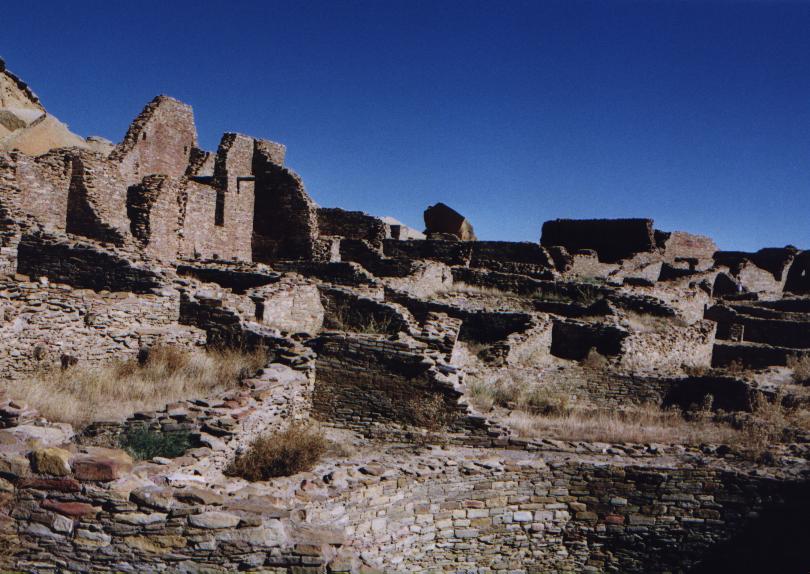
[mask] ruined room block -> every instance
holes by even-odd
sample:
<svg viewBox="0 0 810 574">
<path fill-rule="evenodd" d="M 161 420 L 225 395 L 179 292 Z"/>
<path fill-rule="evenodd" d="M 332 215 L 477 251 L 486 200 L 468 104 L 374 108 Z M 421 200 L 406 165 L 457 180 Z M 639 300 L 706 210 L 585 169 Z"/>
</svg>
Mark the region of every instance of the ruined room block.
<svg viewBox="0 0 810 574">
<path fill-rule="evenodd" d="M 460 240 L 465 241 L 474 241 L 477 239 L 472 225 L 465 217 L 450 207 L 440 202 L 427 208 L 424 213 L 424 219 L 426 228 L 425 233 L 429 236 L 433 234 L 445 234 L 454 236 Z"/>
<path fill-rule="evenodd" d="M 178 177 L 184 174 L 189 163 L 190 152 L 197 144 L 197 135 L 192 108 L 188 105 L 167 96 L 158 96 L 147 105 L 130 126 L 122 142 L 118 144 L 110 155 L 110 159 L 118 162 L 127 186 L 138 183 L 145 175 L 158 174 Z"/>
<path fill-rule="evenodd" d="M 348 239 L 367 241 L 376 248 L 381 249 L 383 241 L 390 235 L 390 228 L 381 219 L 359 211 L 349 211 L 338 208 L 318 208 L 318 215 L 319 235 L 324 236 L 336 236 Z"/>
<path fill-rule="evenodd" d="M 631 257 L 637 253 L 654 251 L 656 247 L 653 231 L 653 220 L 640 219 L 591 219 L 587 220 L 559 219 L 545 222 L 542 228 L 541 245 L 546 246 L 561 246 L 572 252 L 587 249 L 595 250 L 601 262 L 614 262 Z"/>
<path fill-rule="evenodd" d="M 713 240 L 709 237 L 680 231 L 666 232 L 655 230 L 654 234 L 657 244 L 663 251 L 665 261 L 672 263 L 678 259 L 682 259 L 686 258 L 698 260 L 702 260 L 711 259 L 717 250 L 717 246 Z"/>
</svg>

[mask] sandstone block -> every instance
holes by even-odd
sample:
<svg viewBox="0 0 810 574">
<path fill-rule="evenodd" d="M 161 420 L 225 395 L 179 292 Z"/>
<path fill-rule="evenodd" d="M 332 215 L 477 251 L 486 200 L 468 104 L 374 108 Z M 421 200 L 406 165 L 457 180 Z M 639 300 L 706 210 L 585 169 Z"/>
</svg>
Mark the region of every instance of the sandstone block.
<svg viewBox="0 0 810 574">
<path fill-rule="evenodd" d="M 132 461 L 131 457 L 122 451 L 106 454 L 94 455 L 96 454 L 81 455 L 73 459 L 73 467 L 75 477 L 80 480 L 106 482 L 117 480 L 132 469 Z"/>
<path fill-rule="evenodd" d="M 210 511 L 195 515 L 189 516 L 188 520 L 190 525 L 198 528 L 211 529 L 234 528 L 240 523 L 240 517 L 234 514 L 216 511 Z"/>
<path fill-rule="evenodd" d="M 56 476 L 66 476 L 70 474 L 71 470 L 69 462 L 72 455 L 66 450 L 54 447 L 37 449 L 31 452 L 31 461 L 34 471 L 40 474 Z"/>
</svg>

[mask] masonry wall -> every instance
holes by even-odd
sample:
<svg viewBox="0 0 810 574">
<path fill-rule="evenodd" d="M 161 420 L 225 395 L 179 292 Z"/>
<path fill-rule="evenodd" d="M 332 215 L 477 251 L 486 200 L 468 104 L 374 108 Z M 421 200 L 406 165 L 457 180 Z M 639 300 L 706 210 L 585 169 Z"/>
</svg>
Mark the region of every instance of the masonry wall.
<svg viewBox="0 0 810 574">
<path fill-rule="evenodd" d="M 657 370 L 676 369 L 682 366 L 695 367 L 710 367 L 713 347 L 715 339 L 716 324 L 711 321 L 700 321 L 690 325 L 678 325 L 669 320 L 669 325 L 640 330 L 635 329 L 623 340 L 621 364 L 628 369 L 641 373 Z"/>
<path fill-rule="evenodd" d="M 147 256 L 163 261 L 170 262 L 175 261 L 180 250 L 180 237 L 182 225 L 181 200 L 184 192 L 182 180 L 172 179 L 167 176 L 155 175 L 145 177 L 140 184 L 130 186 L 127 195 L 127 215 L 130 221 L 130 232 Z"/>
<path fill-rule="evenodd" d="M 197 146 L 197 136 L 192 110 L 190 106 L 167 96 L 158 96 L 147 105 L 130 126 L 123 140 L 111 153 L 110 158 L 118 164 L 125 183 L 124 188 L 137 183 L 146 175 L 157 174 L 179 177 L 186 172 L 192 148 Z"/>
<path fill-rule="evenodd" d="M 336 500 L 348 510 L 347 529 L 364 555 L 376 558 L 386 572 L 429 573 L 439 571 L 458 573 L 482 570 L 520 574 L 547 572 L 689 572 L 724 542 L 757 524 L 757 513 L 766 510 L 784 513 L 777 537 L 799 540 L 793 532 L 801 514 L 790 512 L 788 503 L 807 508 L 807 495 L 801 495 L 800 485 L 789 486 L 742 473 L 708 468 L 672 468 L 640 465 L 630 459 L 617 464 L 531 460 L 509 459 L 496 463 L 450 464 L 403 481 L 392 478 L 345 494 Z M 802 564 L 798 548 L 789 556 L 771 556 L 762 563 Z M 311 510 L 314 520 L 326 520 L 332 501 Z"/>
<path fill-rule="evenodd" d="M 344 238 L 367 241 L 376 248 L 381 248 L 384 240 L 390 233 L 387 226 L 381 219 L 359 211 L 349 211 L 338 208 L 318 208 L 317 212 L 318 216 L 319 234 L 329 236 L 339 236 Z"/>
<path fill-rule="evenodd" d="M 150 293 L 162 286 L 165 281 L 155 272 L 134 264 L 112 251 L 106 251 L 92 244 L 73 241 L 41 233 L 25 234 L 21 239 L 18 248 L 17 270 L 21 273 L 35 278 L 46 277 L 52 281 L 64 283 L 75 287 L 92 289 L 98 291 L 129 291 L 135 293 Z"/>
<path fill-rule="evenodd" d="M 254 158 L 253 170 L 256 175 L 255 187 L 256 197 L 253 218 L 252 256 L 254 261 L 267 263 L 280 259 L 310 259 L 316 255 L 316 241 L 318 233 L 317 207 L 305 190 L 301 178 L 293 172 L 273 162 L 271 157 L 258 150 Z"/>
<path fill-rule="evenodd" d="M 64 232 L 66 227 L 68 194 L 73 170 L 72 158 L 62 150 L 55 150 L 33 159 L 22 154 L 15 154 L 17 184 L 20 190 L 17 208 L 29 213 L 47 229 Z"/>
<path fill-rule="evenodd" d="M 0 348 L 0 372 L 4 378 L 17 378 L 46 367 L 59 368 L 63 356 L 93 363 L 135 356 L 139 349 L 160 342 L 192 346 L 204 343 L 204 333 L 197 329 L 176 324 L 179 317 L 179 293 L 169 291 L 165 295 L 98 292 L 88 289 L 76 289 L 63 284 L 44 285 L 39 282 L 19 281 L 10 277 L 0 279 L 0 337 L 5 342 Z"/>
<path fill-rule="evenodd" d="M 313 397 L 313 414 L 317 419 L 353 429 L 365 434 L 376 434 L 378 426 L 419 427 L 461 432 L 486 433 L 484 419 L 469 417 L 466 406 L 458 402 L 463 392 L 455 387 L 454 378 L 444 375 L 434 368 L 435 363 L 428 359 L 424 351 L 404 343 L 386 340 L 381 337 L 339 333 L 324 333 L 311 343 L 317 355 L 316 365 L 317 375 Z"/>
<path fill-rule="evenodd" d="M 541 242 L 542 246 L 563 246 L 571 253 L 584 249 L 591 249 L 597 252 L 601 262 L 613 262 L 630 257 L 637 253 L 655 251 L 656 245 L 653 234 L 653 222 L 648 219 L 602 219 L 582 220 L 559 219 L 543 223 Z"/>
</svg>

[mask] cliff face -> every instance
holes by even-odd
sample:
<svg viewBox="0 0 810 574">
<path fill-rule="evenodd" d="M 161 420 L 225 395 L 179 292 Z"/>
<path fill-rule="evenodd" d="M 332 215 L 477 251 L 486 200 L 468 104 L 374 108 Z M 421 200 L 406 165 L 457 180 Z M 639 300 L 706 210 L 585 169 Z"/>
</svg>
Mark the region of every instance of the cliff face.
<svg viewBox="0 0 810 574">
<path fill-rule="evenodd" d="M 89 147 L 83 138 L 72 133 L 66 125 L 53 116 L 49 115 L 37 97 L 24 81 L 6 69 L 4 61 L 0 60 L 0 151 L 18 150 L 28 155 L 37 156 L 57 147 L 76 147 L 85 148 Z"/>
</svg>

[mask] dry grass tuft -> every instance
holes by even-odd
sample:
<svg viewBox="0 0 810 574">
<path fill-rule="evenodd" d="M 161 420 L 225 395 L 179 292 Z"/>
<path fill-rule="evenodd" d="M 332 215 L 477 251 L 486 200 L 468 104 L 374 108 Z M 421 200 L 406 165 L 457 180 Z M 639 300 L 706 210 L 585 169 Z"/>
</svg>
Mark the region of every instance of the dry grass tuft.
<svg viewBox="0 0 810 574">
<path fill-rule="evenodd" d="M 640 333 L 650 333 L 665 334 L 676 328 L 684 328 L 689 325 L 680 317 L 665 317 L 629 311 L 626 315 L 626 322 L 633 332 Z"/>
<path fill-rule="evenodd" d="M 797 384 L 806 385 L 810 385 L 810 355 L 799 356 L 788 356 L 787 367 L 792 369 L 792 378 Z"/>
<path fill-rule="evenodd" d="M 525 380 L 520 371 L 506 371 L 491 383 L 476 381 L 471 383 L 468 390 L 471 403 L 481 411 L 486 412 L 496 407 L 518 410 L 533 415 L 541 415 L 560 414 L 568 412 L 570 408 L 569 395 L 560 389 L 529 382 Z"/>
<path fill-rule="evenodd" d="M 115 361 L 101 365 L 78 364 L 69 368 L 44 370 L 25 380 L 6 383 L 4 390 L 9 397 L 27 403 L 51 421 L 66 422 L 78 427 L 100 420 L 120 420 L 138 411 L 158 409 L 173 401 L 208 396 L 235 386 L 266 364 L 266 351 L 260 349 L 253 352 L 225 349 L 208 350 L 187 350 L 170 346 L 159 346 L 152 349 L 140 362 L 135 359 Z"/>
<path fill-rule="evenodd" d="M 542 417 L 519 411 L 511 413 L 505 421 L 522 436 L 614 443 L 661 443 L 665 444 L 738 443 L 743 436 L 741 432 L 729 426 L 706 420 L 687 421 L 678 410 L 662 409 L 656 405 L 650 404 L 610 410 L 578 408 L 572 409 L 565 413 Z"/>
<path fill-rule="evenodd" d="M 285 430 L 274 434 L 259 436 L 253 441 L 245 452 L 237 456 L 226 469 L 226 474 L 241 477 L 251 481 L 267 480 L 274 477 L 288 476 L 310 470 L 329 449 L 330 443 L 321 432 L 305 425 L 293 425 Z"/>
</svg>

